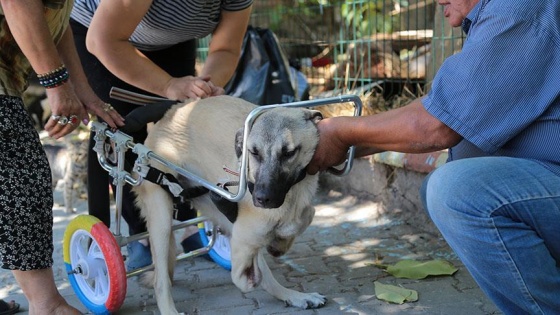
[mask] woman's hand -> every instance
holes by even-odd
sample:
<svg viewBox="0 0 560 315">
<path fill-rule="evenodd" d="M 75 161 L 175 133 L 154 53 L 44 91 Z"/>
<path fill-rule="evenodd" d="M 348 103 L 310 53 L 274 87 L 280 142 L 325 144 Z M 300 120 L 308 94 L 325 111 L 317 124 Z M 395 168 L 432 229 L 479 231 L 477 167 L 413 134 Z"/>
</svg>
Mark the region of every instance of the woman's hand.
<svg viewBox="0 0 560 315">
<path fill-rule="evenodd" d="M 66 83 L 58 87 L 45 90 L 47 93 L 48 102 L 50 106 L 52 115 L 51 116 L 45 125 L 45 129 L 50 137 L 58 139 L 70 133 L 78 127 L 81 122 L 87 123 L 89 121 L 89 117 L 84 107 L 76 95 L 70 84 Z"/>
<path fill-rule="evenodd" d="M 169 99 L 182 101 L 186 99 L 206 98 L 212 96 L 223 94 L 223 89 L 214 85 L 210 80 L 210 77 L 204 77 L 184 76 L 186 77 L 172 78 L 169 80 L 165 89 L 165 97 Z"/>
<path fill-rule="evenodd" d="M 208 84 L 209 84 L 212 90 L 211 96 L 216 96 L 223 95 L 225 94 L 225 90 L 221 87 L 214 84 L 212 81 L 208 80 Z"/>
<path fill-rule="evenodd" d="M 84 105 L 88 112 L 101 118 L 105 122 L 113 129 L 124 126 L 125 122 L 124 118 L 108 103 L 104 103 L 100 98 L 95 101 L 91 102 L 85 102 Z"/>
</svg>

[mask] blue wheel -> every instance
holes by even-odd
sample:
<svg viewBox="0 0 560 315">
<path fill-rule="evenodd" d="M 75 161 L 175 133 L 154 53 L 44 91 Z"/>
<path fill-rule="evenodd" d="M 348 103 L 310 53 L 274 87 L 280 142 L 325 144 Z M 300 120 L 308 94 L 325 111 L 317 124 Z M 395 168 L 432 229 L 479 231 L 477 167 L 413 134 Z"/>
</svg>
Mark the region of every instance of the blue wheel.
<svg viewBox="0 0 560 315">
<path fill-rule="evenodd" d="M 210 250 L 208 254 L 216 264 L 227 270 L 231 270 L 231 252 L 230 241 L 228 237 L 218 232 L 214 246 Z M 208 221 L 199 224 L 199 231 L 200 237 L 204 246 L 208 245 L 211 238 L 212 230 L 212 223 Z"/>
<path fill-rule="evenodd" d="M 110 314 L 116 312 L 122 304 L 126 295 L 127 283 L 126 273 L 121 252 L 116 240 L 107 227 L 98 219 L 89 215 L 80 215 L 71 221 L 64 232 L 63 251 L 64 260 L 69 281 L 80 301 L 94 314 Z"/>
</svg>

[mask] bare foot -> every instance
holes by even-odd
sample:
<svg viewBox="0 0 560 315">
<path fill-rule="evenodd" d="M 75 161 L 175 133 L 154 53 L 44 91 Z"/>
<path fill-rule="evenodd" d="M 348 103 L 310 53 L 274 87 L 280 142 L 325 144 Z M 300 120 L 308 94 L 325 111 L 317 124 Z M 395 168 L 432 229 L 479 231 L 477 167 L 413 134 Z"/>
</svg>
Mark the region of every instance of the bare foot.
<svg viewBox="0 0 560 315">
<path fill-rule="evenodd" d="M 32 315 L 39 314 L 66 315 L 83 315 L 80 311 L 67 303 L 62 296 L 58 296 L 60 297 L 50 303 L 44 307 L 39 308 L 37 312 L 30 304 L 29 314 Z"/>
<path fill-rule="evenodd" d="M 61 305 L 55 309 L 54 313 L 52 314 L 59 315 L 80 315 L 84 314 L 82 313 L 77 309 L 66 303 L 64 304 L 66 305 Z"/>
</svg>

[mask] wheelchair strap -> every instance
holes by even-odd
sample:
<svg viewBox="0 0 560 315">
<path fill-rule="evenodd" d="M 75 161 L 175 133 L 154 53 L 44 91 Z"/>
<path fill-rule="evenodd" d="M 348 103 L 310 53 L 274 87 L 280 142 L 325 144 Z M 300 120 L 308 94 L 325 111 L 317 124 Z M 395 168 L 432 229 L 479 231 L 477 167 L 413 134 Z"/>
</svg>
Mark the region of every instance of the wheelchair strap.
<svg viewBox="0 0 560 315">
<path fill-rule="evenodd" d="M 160 186 L 170 194 L 173 196 L 174 204 L 178 204 L 185 203 L 194 198 L 199 197 L 209 192 L 212 201 L 216 206 L 227 218 L 232 224 L 236 220 L 238 213 L 238 204 L 223 198 L 223 197 L 203 186 L 195 186 L 184 189 L 175 176 L 171 174 L 163 172 L 153 167 L 149 167 L 145 179 Z M 177 219 L 185 216 L 183 214 L 178 213 L 173 217 Z M 227 183 L 222 187 L 227 191 Z M 179 212 L 180 208 L 175 207 L 178 212 Z"/>
<path fill-rule="evenodd" d="M 150 166 L 145 178 L 149 181 L 159 185 L 172 195 L 175 201 L 184 202 L 187 200 L 201 196 L 209 192 L 207 188 L 200 186 L 191 187 L 185 190 L 173 174 L 163 172 Z"/>
<path fill-rule="evenodd" d="M 238 214 L 238 202 L 233 202 L 224 198 L 220 195 L 212 191 L 211 190 L 210 195 L 212 201 L 216 206 L 222 214 L 224 214 L 229 221 L 233 223 L 236 221 Z M 227 187 L 230 183 L 226 183 L 221 185 L 223 189 L 227 191 Z"/>
</svg>

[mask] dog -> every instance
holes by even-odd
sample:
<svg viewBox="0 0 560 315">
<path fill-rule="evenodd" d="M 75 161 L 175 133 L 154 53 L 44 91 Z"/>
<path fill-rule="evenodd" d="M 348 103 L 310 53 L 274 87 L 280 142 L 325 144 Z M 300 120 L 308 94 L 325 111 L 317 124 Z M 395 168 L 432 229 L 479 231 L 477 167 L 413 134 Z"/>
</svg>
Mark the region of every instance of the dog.
<svg viewBox="0 0 560 315">
<path fill-rule="evenodd" d="M 318 187 L 318 175 L 306 175 L 305 168 L 312 158 L 319 139 L 316 123 L 322 118 L 320 112 L 311 109 L 278 107 L 263 112 L 253 123 L 247 138 L 249 192 L 238 203 L 237 216 L 233 223 L 219 210 L 208 193 L 190 200 L 194 207 L 221 229 L 231 240 L 231 280 L 243 292 L 248 292 L 259 286 L 287 305 L 304 309 L 320 307 L 326 303 L 326 297 L 318 293 L 304 293 L 283 287 L 274 277 L 263 255 L 265 249 L 273 256 L 284 255 L 291 246 L 296 236 L 300 235 L 310 224 L 315 212 L 312 199 Z M 218 96 L 175 105 L 152 127 L 144 144 L 151 150 L 165 159 L 206 180 L 221 183 L 239 180 L 230 172 L 224 171 L 224 167 L 235 170 L 239 169 L 243 143 L 243 128 L 246 117 L 257 105 L 229 96 Z M 158 308 L 162 314 L 178 314 L 173 301 L 171 291 L 173 270 L 176 261 L 174 236 L 171 229 L 173 206 L 172 196 L 160 186 L 147 181 L 133 188 L 137 196 L 136 201 L 147 224 L 154 266 L 152 283 L 154 287 Z M 155 162 L 151 166 L 180 178 L 184 188 L 197 186 L 172 170 Z"/>
</svg>

